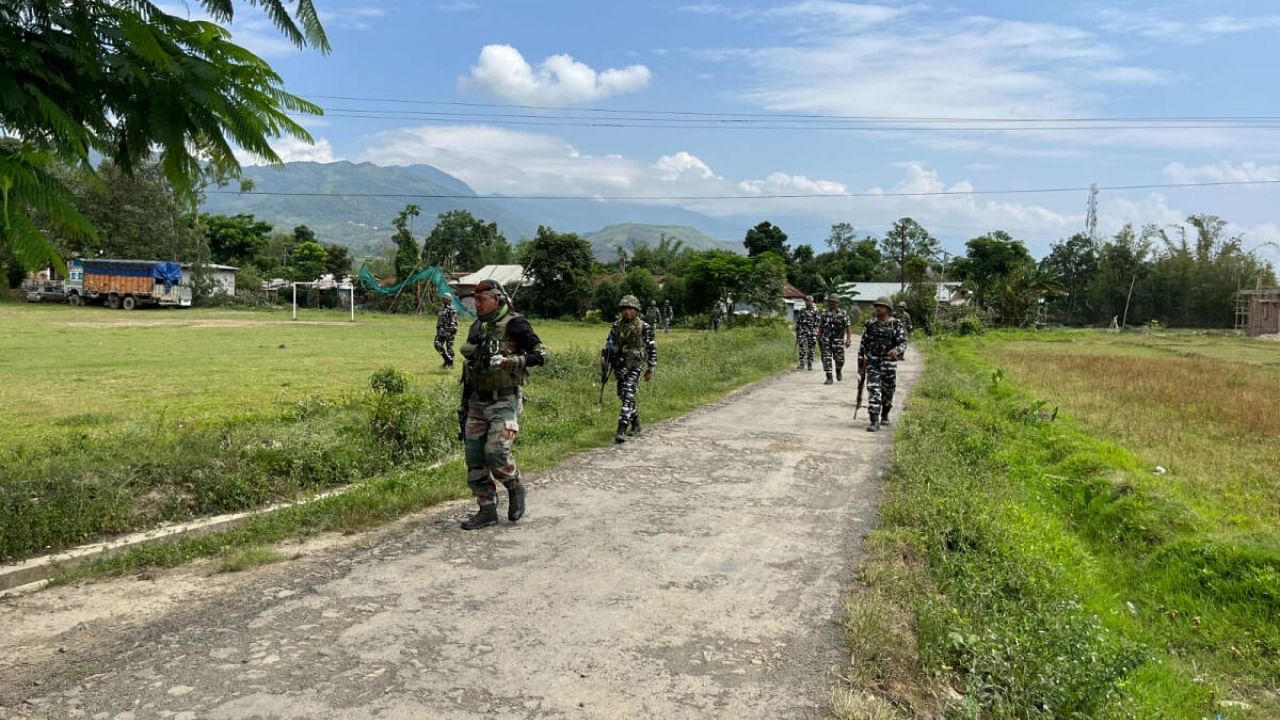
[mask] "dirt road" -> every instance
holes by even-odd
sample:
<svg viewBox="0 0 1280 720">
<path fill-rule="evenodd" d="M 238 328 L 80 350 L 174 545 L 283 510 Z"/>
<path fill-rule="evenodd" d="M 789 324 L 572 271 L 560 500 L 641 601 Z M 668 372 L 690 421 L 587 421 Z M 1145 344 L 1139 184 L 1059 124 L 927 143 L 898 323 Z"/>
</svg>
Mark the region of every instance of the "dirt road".
<svg viewBox="0 0 1280 720">
<path fill-rule="evenodd" d="M 357 718 L 811 718 L 825 715 L 833 671 L 847 661 L 839 629 L 840 602 L 858 559 L 860 539 L 874 524 L 880 472 L 892 435 L 866 433 L 851 417 L 853 383 L 824 387 L 818 371 L 789 373 L 652 430 L 636 442 L 586 454 L 532 480 L 526 519 L 473 533 L 457 529 L 472 506 L 456 502 L 359 542 L 234 576 L 203 577 L 193 568 L 145 581 L 126 579 L 52 590 L 0 604 L 0 717 L 203 720 Z M 899 369 L 900 403 L 919 371 L 914 358 Z"/>
</svg>

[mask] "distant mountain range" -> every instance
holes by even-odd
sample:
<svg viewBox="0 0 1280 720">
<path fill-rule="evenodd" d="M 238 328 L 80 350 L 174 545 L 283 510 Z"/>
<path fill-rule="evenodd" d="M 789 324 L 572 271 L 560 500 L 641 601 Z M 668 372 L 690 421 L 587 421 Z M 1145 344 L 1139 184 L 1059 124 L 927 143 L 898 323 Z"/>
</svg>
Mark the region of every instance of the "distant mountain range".
<svg viewBox="0 0 1280 720">
<path fill-rule="evenodd" d="M 466 183 L 430 165 L 382 166 L 344 162 L 329 163 L 295 162 L 276 167 L 248 167 L 244 173 L 255 184 L 252 193 L 238 193 L 231 189 L 209 193 L 201 212 L 221 214 L 251 214 L 285 232 L 302 223 L 310 227 L 321 241 L 345 245 L 358 256 L 377 254 L 390 241 L 391 221 L 406 204 L 418 204 L 423 211 L 415 224 L 415 235 L 427 234 L 439 214 L 461 208 L 488 222 L 494 222 L 513 245 L 535 234 L 539 225 L 580 234 L 590 241 L 599 259 L 616 257 L 615 245 L 627 248 L 634 244 L 656 244 L 664 232 L 694 249 L 723 248 L 742 252 L 741 243 L 724 243 L 723 238 L 742 237 L 738 225 L 676 207 L 635 203 L 570 200 L 541 201 L 477 195 Z"/>
</svg>

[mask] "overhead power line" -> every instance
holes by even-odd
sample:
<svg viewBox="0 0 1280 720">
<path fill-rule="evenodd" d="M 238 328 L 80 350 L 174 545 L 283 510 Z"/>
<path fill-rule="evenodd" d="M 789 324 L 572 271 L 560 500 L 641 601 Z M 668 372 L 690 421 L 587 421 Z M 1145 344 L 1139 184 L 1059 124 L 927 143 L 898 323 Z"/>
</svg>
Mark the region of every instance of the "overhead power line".
<svg viewBox="0 0 1280 720">
<path fill-rule="evenodd" d="M 766 124 L 752 121 L 728 120 L 677 121 L 672 119 L 648 117 L 630 117 L 594 120 L 586 117 L 566 115 L 438 113 L 350 108 L 326 108 L 325 118 L 389 120 L 402 123 L 408 120 L 433 123 L 457 123 L 466 121 L 483 124 L 558 127 L 711 130 L 734 130 L 806 132 L 818 131 L 897 132 L 1070 132 L 1107 130 L 1126 131 L 1212 129 L 1249 129 L 1280 130 L 1280 118 L 1272 122 L 1223 124 L 1217 122 L 1190 124 L 1184 122 L 1163 124 L 1057 125 L 1021 125 L 1017 126 L 957 125 L 812 124 Z M 315 116 L 298 113 L 289 113 L 295 117 L 306 118 Z"/>
<path fill-rule="evenodd" d="M 753 118 L 771 120 L 832 120 L 870 122 L 1019 123 L 1086 123 L 1111 122 L 1280 122 L 1280 115 L 1199 115 L 1165 116 L 1028 117 L 1020 118 L 985 116 L 923 116 L 889 115 L 882 116 L 803 113 L 716 112 L 654 109 L 649 108 L 629 109 L 615 109 L 591 107 L 573 108 L 534 105 L 473 102 L 297 93 L 305 97 L 326 100 L 438 106 L 603 114 L 686 116 L 704 118 Z"/>
<path fill-rule="evenodd" d="M 776 199 L 827 199 L 917 197 L 1072 193 L 1089 191 L 1094 186 L 989 190 L 902 192 L 750 194 L 728 195 L 671 195 L 665 196 L 643 195 L 496 195 L 488 196 L 453 194 L 413 193 L 298 192 L 252 191 L 248 193 L 226 190 L 211 191 L 207 194 L 310 197 L 441 199 L 501 201 L 506 200 L 537 200 L 542 201 L 565 200 L 643 201 L 751 200 Z M 1257 185 L 1280 185 L 1280 180 L 1254 180 L 1187 183 L 1175 183 L 1098 186 L 1098 190 L 1115 191 Z"/>
</svg>

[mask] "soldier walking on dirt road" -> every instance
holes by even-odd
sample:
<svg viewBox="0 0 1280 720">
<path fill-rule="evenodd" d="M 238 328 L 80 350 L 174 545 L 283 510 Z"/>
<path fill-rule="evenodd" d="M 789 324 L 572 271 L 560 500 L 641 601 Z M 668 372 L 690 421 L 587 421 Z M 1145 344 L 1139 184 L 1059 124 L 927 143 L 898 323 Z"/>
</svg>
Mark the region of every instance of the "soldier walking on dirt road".
<svg viewBox="0 0 1280 720">
<path fill-rule="evenodd" d="M 868 406 L 870 421 L 867 431 L 872 432 L 878 431 L 882 425 L 890 425 L 889 416 L 896 388 L 896 363 L 904 358 L 908 341 L 906 330 L 901 320 L 892 316 L 890 299 L 881 296 L 874 303 L 874 316 L 866 322 L 862 335 L 858 356 L 860 365 L 865 365 L 866 384 L 869 391 Z"/>
</svg>

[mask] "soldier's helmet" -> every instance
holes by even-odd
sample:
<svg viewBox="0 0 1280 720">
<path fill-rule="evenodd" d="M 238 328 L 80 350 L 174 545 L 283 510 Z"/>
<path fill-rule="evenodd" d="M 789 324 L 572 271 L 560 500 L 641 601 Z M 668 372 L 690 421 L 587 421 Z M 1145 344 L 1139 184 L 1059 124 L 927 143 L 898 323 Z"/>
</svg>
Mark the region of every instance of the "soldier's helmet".
<svg viewBox="0 0 1280 720">
<path fill-rule="evenodd" d="M 650 305 L 651 306 L 656 306 L 656 300 L 652 300 L 651 298 Z"/>
<path fill-rule="evenodd" d="M 873 306 L 881 305 L 887 308 L 892 309 L 893 305 L 889 298 L 886 296 L 882 296 L 873 301 Z"/>
<path fill-rule="evenodd" d="M 814 299 L 812 295 L 806 295 L 804 299 L 805 301 L 810 303 L 814 301 Z"/>
<path fill-rule="evenodd" d="M 625 308 L 629 307 L 638 310 L 642 309 L 641 308 L 639 300 L 633 295 L 624 295 L 619 302 L 619 308 Z"/>
<path fill-rule="evenodd" d="M 829 293 L 824 300 L 829 303 L 834 302 L 838 303 L 840 300 L 840 296 L 835 293 Z"/>
<path fill-rule="evenodd" d="M 897 308 L 903 310 L 907 309 L 907 304 L 903 301 L 899 301 L 897 304 Z"/>
<path fill-rule="evenodd" d="M 451 303 L 453 299 L 453 295 L 450 293 L 443 293 L 440 297 L 441 302 L 446 304 Z"/>
</svg>

